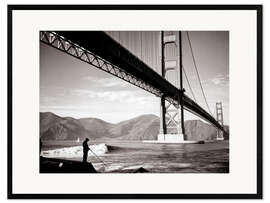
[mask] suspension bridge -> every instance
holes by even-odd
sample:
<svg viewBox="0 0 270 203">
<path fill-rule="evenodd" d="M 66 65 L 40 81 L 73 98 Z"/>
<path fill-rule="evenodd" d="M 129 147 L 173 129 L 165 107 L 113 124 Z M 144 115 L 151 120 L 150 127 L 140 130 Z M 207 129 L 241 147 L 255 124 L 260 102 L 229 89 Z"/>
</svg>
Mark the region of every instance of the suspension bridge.
<svg viewBox="0 0 270 203">
<path fill-rule="evenodd" d="M 184 32 L 180 31 L 140 32 L 129 32 L 128 37 L 122 38 L 121 32 L 111 31 L 107 32 L 97 31 L 40 31 L 40 41 L 65 53 L 108 73 L 109 73 L 159 97 L 160 97 L 160 131 L 158 137 L 158 141 L 167 141 L 180 142 L 186 140 L 184 124 L 184 110 L 191 112 L 217 128 L 217 140 L 223 140 L 223 133 L 228 133 L 224 130 L 223 123 L 223 118 L 222 103 L 216 102 L 216 119 L 212 114 L 208 104 L 205 92 L 203 88 L 193 50 L 189 32 L 185 32 L 191 52 L 193 62 L 207 110 L 197 103 L 195 95 L 191 87 L 182 59 L 182 37 Z M 187 96 L 186 91 L 183 86 L 183 76 L 186 80 L 192 97 Z"/>
</svg>

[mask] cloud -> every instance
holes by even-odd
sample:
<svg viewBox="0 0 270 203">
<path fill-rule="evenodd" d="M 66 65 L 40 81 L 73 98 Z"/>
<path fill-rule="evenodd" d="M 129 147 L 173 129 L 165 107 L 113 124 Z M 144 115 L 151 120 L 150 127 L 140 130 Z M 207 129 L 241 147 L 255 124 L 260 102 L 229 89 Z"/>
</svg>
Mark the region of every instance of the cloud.
<svg viewBox="0 0 270 203">
<path fill-rule="evenodd" d="M 95 91 L 84 89 L 72 89 L 69 91 L 72 95 L 73 94 L 76 96 L 80 97 L 84 97 L 95 98 L 97 96 Z"/>
<path fill-rule="evenodd" d="M 82 78 L 82 79 L 86 81 L 91 81 L 89 82 L 93 83 L 98 86 L 103 87 L 126 87 L 130 84 L 129 83 L 125 81 L 115 77 L 105 78 L 101 78 L 90 76 L 86 76 Z"/>
<path fill-rule="evenodd" d="M 116 79 L 112 80 L 112 79 L 107 80 L 103 79 L 105 80 L 101 81 L 105 87 L 125 87 L 129 84 L 125 81 L 115 80 Z"/>
<path fill-rule="evenodd" d="M 101 91 L 99 88 L 98 91 L 86 89 L 68 89 L 68 95 L 62 97 L 58 97 L 56 103 L 40 103 L 40 111 L 43 112 L 49 111 L 61 116 L 69 116 L 77 118 L 88 117 L 95 117 L 112 122 L 119 122 L 139 115 L 153 113 L 158 115 L 159 109 L 159 100 L 155 97 L 148 93 L 146 93 L 142 90 L 138 89 L 137 91 L 122 90 L 118 91 Z"/>
<path fill-rule="evenodd" d="M 220 74 L 215 77 L 216 78 L 211 79 L 211 82 L 215 85 L 228 86 L 229 84 L 229 75 L 224 75 Z"/>
<path fill-rule="evenodd" d="M 103 92 L 97 92 L 96 95 L 97 98 L 111 102 L 127 103 L 131 104 L 132 103 L 142 105 L 144 105 L 151 101 L 151 97 L 149 96 L 141 96 L 137 93 L 133 91 L 134 92 L 128 91 L 116 91 L 118 92 L 112 91 L 105 91 Z"/>
<path fill-rule="evenodd" d="M 149 94 L 142 94 L 142 90 L 133 91 L 125 90 L 121 90 L 115 91 L 111 90 L 107 91 L 96 91 L 85 89 L 73 89 L 69 91 L 76 97 L 85 97 L 97 100 L 101 100 L 105 102 L 110 102 L 129 103 L 134 103 L 144 105 L 145 105 L 152 102 L 153 96 Z"/>
<path fill-rule="evenodd" d="M 81 106 L 75 105 L 43 105 L 39 108 L 44 109 L 59 110 L 74 110 L 72 111 L 80 110 L 84 110 L 89 108 L 89 106 L 85 105 L 79 105 Z"/>
<path fill-rule="evenodd" d="M 40 103 L 44 103 L 49 104 L 55 103 L 57 100 L 57 98 L 50 96 L 42 96 L 40 99 Z"/>
<path fill-rule="evenodd" d="M 86 76 L 82 77 L 82 80 L 89 81 L 95 81 L 98 79 L 96 77 L 90 76 Z"/>
</svg>

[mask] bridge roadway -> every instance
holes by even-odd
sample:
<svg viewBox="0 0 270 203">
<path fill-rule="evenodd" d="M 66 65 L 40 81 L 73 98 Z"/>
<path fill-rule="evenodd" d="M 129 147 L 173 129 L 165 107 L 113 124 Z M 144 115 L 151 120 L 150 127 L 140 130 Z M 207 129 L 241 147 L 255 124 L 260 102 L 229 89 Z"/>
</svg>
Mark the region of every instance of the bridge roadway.
<svg viewBox="0 0 270 203">
<path fill-rule="evenodd" d="M 76 47 L 82 47 L 83 49 L 91 52 L 103 59 L 116 66 L 155 89 L 159 91 L 160 95 L 164 95 L 169 102 L 173 102 L 177 106 L 179 101 L 178 101 L 181 96 L 181 91 L 169 82 L 156 72 L 125 48 L 109 36 L 104 32 L 100 31 L 56 31 L 52 32 L 46 31 L 41 31 L 41 41 L 60 50 L 79 58 L 79 57 L 63 49 L 59 48 L 60 46 L 55 43 L 56 40 L 62 40 L 67 41 L 72 44 Z M 183 104 L 185 109 L 207 121 L 219 129 L 225 132 L 222 126 L 217 122 L 215 118 L 206 111 L 195 102 L 183 93 Z M 54 35 L 54 40 L 50 41 L 47 37 Z M 154 91 L 149 91 L 152 93 Z"/>
</svg>

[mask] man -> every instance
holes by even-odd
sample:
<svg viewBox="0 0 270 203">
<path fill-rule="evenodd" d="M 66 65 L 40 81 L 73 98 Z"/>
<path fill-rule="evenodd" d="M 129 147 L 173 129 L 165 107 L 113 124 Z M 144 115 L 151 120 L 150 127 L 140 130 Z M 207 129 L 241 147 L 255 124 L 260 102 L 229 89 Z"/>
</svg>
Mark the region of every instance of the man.
<svg viewBox="0 0 270 203">
<path fill-rule="evenodd" d="M 83 144 L 83 162 L 87 162 L 87 158 L 89 149 L 88 143 L 86 143 L 90 140 L 87 138 L 86 138 L 83 143 L 82 146 Z"/>
<path fill-rule="evenodd" d="M 40 155 L 41 157 L 42 145 L 42 141 L 40 137 Z"/>
</svg>

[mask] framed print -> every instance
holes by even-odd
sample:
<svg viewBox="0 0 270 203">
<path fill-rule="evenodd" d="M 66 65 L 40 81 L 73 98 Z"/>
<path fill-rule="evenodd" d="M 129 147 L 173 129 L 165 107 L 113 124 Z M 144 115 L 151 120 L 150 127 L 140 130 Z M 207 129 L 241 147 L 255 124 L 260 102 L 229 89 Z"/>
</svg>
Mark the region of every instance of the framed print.
<svg viewBox="0 0 270 203">
<path fill-rule="evenodd" d="M 204 199 L 262 199 L 262 5 L 8 5 L 8 198 L 13 199 Z"/>
</svg>

